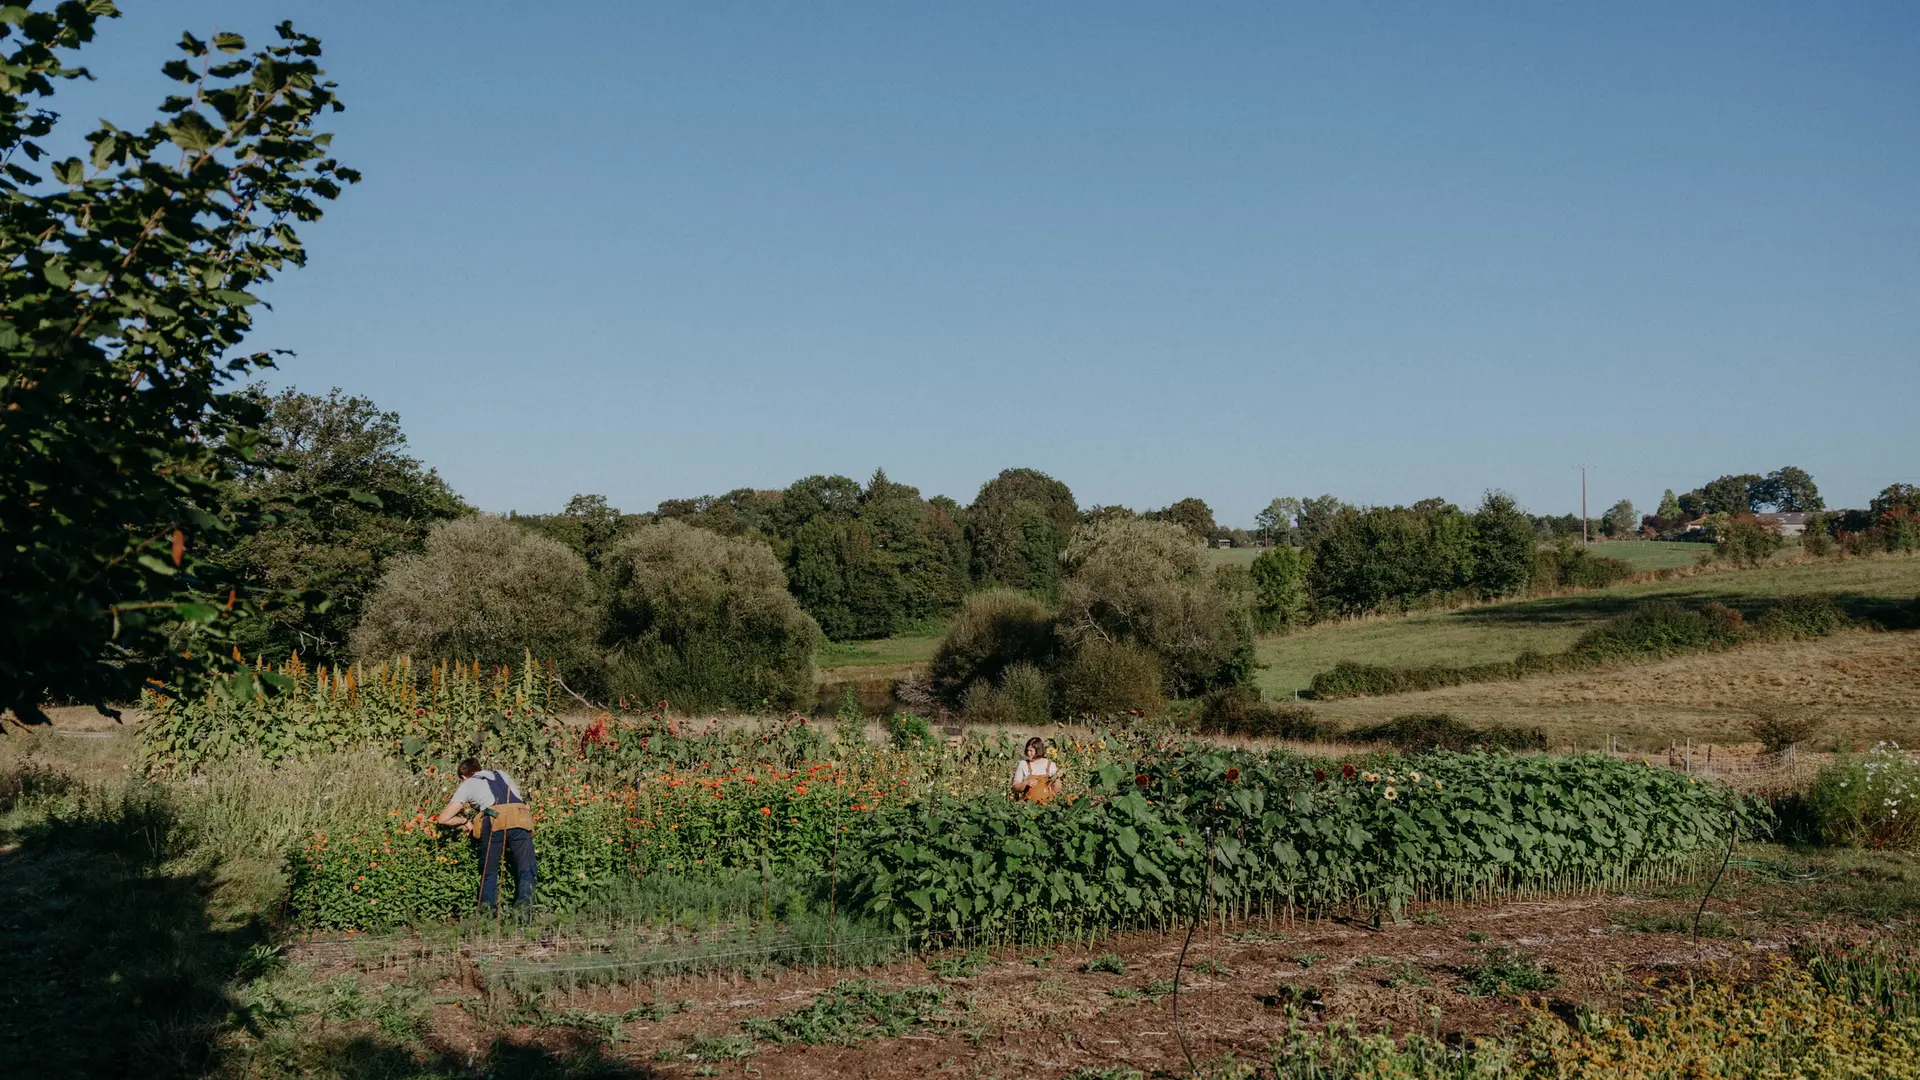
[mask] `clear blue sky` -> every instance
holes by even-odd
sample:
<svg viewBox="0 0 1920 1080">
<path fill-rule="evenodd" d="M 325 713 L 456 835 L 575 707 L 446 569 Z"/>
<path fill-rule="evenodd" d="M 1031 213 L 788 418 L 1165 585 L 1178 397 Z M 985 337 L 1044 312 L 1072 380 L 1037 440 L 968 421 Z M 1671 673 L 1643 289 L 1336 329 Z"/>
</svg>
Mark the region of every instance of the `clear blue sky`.
<svg viewBox="0 0 1920 1080">
<path fill-rule="evenodd" d="M 1663 488 L 1798 463 L 1837 505 L 1860 505 L 1889 481 L 1920 479 L 1920 3 L 1343 5 L 492 3 L 124 2 L 132 11 L 86 53 L 101 82 L 61 93 L 72 119 L 148 123 L 178 31 L 239 30 L 258 42 L 281 16 L 322 37 L 349 111 L 336 118 L 337 153 L 367 176 L 308 234 L 313 264 L 277 284 L 254 344 L 295 349 L 277 381 L 315 391 L 338 385 L 399 411 L 416 452 L 483 509 L 557 510 L 573 492 L 602 492 L 624 509 L 741 486 L 778 487 L 811 472 L 890 476 L 964 501 L 1002 467 L 1036 466 L 1068 482 L 1082 502 L 1154 507 L 1194 494 L 1242 525 L 1274 495 L 1331 492 L 1355 502 L 1470 501 L 1497 485 L 1539 513 L 1577 510 L 1579 461 L 1589 464 L 1593 513 L 1624 495 L 1649 513 Z"/>
</svg>

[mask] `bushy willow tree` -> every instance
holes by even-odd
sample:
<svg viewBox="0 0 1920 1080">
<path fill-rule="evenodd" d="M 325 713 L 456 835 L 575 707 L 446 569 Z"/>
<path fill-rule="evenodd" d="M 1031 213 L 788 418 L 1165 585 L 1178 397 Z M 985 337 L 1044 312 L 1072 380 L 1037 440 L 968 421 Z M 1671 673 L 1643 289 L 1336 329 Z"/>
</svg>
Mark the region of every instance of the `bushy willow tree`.
<svg viewBox="0 0 1920 1080">
<path fill-rule="evenodd" d="M 182 38 L 182 56 L 162 68 L 180 89 L 160 105 L 162 119 L 140 131 L 105 124 L 85 137 L 86 156 L 51 161 L 39 141 L 54 134 L 60 116 L 46 106 L 61 81 L 86 75 L 71 55 L 93 39 L 97 20 L 118 14 L 108 0 L 0 8 L 0 345 L 0 544 L 0 706 L 27 720 L 45 720 L 40 706 L 51 698 L 110 708 L 156 678 L 181 686 L 205 675 L 234 673 L 232 641 L 240 625 L 272 599 L 245 589 L 206 556 L 261 523 L 256 511 L 225 501 L 228 479 L 259 452 L 260 405 L 228 387 L 246 373 L 269 365 L 269 355 L 236 353 L 251 323 L 255 292 L 279 271 L 306 261 L 297 230 L 358 176 L 332 159 L 315 121 L 340 105 L 318 65 L 320 42 L 282 23 L 277 44 L 249 55 L 238 34 Z M 250 690 L 251 677 L 241 670 L 218 685 Z"/>
</svg>

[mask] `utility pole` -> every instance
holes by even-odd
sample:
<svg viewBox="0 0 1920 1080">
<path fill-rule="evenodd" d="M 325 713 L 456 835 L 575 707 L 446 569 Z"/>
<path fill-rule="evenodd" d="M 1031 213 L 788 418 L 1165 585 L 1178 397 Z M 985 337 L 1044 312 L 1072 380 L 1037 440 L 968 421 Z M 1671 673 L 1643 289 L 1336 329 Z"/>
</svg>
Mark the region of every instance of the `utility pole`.
<svg viewBox="0 0 1920 1080">
<path fill-rule="evenodd" d="M 1584 550 L 1589 545 L 1588 524 L 1586 466 L 1581 465 L 1581 506 L 1582 546 Z"/>
</svg>

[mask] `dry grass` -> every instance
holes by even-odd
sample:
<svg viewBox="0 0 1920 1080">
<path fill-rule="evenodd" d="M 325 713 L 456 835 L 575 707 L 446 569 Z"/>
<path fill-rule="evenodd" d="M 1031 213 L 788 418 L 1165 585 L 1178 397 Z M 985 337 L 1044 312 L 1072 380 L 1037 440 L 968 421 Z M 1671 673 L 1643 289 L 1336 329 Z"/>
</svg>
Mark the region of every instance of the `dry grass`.
<svg viewBox="0 0 1920 1080">
<path fill-rule="evenodd" d="M 1377 722 L 1407 713 L 1445 711 L 1473 724 L 1540 725 L 1554 745 L 1597 746 L 1611 733 L 1635 748 L 1664 748 L 1671 739 L 1732 744 L 1752 741 L 1745 727 L 1760 706 L 1810 707 L 1827 721 L 1812 743 L 1820 749 L 1894 739 L 1905 744 L 1920 743 L 1920 634 L 1852 631 L 1817 640 L 1761 645 L 1682 657 L 1660 663 L 1317 704 L 1316 713 L 1345 727 Z"/>
</svg>

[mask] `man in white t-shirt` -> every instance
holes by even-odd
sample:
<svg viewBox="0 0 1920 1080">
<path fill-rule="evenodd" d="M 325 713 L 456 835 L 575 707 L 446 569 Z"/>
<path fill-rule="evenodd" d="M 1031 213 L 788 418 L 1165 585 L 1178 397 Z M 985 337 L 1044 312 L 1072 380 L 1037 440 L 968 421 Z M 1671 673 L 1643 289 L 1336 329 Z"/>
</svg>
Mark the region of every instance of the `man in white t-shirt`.
<svg viewBox="0 0 1920 1080">
<path fill-rule="evenodd" d="M 482 770 L 477 760 L 469 757 L 459 764 L 460 784 L 435 821 L 445 826 L 465 827 L 473 841 L 481 869 L 478 902 L 482 910 L 490 914 L 497 912 L 499 874 L 503 857 L 512 859 L 516 876 L 515 902 L 523 920 L 530 914 L 534 892 L 536 859 L 532 839 L 532 818 L 522 793 L 510 776 L 500 769 Z"/>
</svg>

